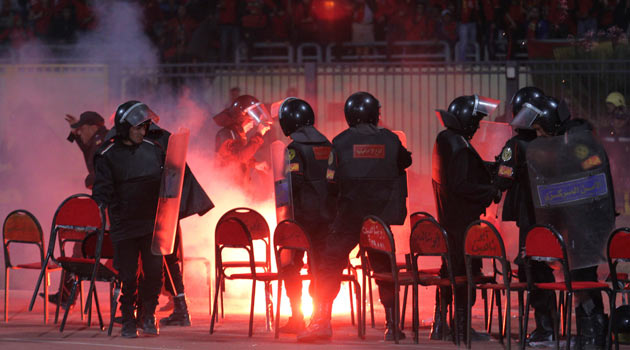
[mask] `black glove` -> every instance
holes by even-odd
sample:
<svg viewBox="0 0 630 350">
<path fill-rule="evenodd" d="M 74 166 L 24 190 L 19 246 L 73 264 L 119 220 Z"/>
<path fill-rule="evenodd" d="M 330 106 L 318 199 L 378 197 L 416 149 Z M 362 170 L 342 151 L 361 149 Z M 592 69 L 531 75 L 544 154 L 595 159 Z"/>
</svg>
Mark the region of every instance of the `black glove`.
<svg viewBox="0 0 630 350">
<path fill-rule="evenodd" d="M 496 204 L 497 204 L 501 201 L 502 195 L 502 193 L 500 189 L 495 187 L 495 191 L 496 191 L 493 198 L 493 202 Z"/>
</svg>

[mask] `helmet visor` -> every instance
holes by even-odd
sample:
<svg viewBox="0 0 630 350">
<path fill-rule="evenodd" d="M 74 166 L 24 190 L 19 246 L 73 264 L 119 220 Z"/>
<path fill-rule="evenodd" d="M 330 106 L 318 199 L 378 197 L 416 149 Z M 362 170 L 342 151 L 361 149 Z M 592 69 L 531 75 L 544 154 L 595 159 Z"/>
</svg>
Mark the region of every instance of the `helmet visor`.
<svg viewBox="0 0 630 350">
<path fill-rule="evenodd" d="M 142 103 L 138 103 L 131 106 L 123 115 L 120 120 L 121 123 L 126 121 L 128 123 L 133 126 L 137 126 L 149 120 L 153 121 L 155 123 L 159 123 L 159 116 L 152 111 L 146 104 Z"/>
<path fill-rule="evenodd" d="M 244 111 L 245 116 L 250 118 L 254 121 L 256 125 L 260 124 L 262 122 L 271 122 L 271 116 L 264 105 L 259 102 L 246 108 Z"/>
<path fill-rule="evenodd" d="M 542 114 L 542 111 L 529 103 L 525 103 L 519 112 L 510 124 L 517 129 L 532 129 L 532 124 L 538 116 Z"/>
<path fill-rule="evenodd" d="M 479 113 L 484 114 L 487 116 L 492 114 L 496 109 L 500 103 L 500 100 L 498 100 L 482 96 L 475 95 L 474 114 Z"/>
</svg>

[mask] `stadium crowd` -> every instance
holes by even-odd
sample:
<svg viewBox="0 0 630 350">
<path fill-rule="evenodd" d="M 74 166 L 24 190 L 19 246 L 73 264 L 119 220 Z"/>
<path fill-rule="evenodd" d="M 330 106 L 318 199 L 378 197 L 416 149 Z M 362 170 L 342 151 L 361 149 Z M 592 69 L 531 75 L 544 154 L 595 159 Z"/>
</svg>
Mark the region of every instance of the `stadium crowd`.
<svg viewBox="0 0 630 350">
<path fill-rule="evenodd" d="M 135 0 L 142 9 L 144 30 L 159 50 L 162 61 L 169 63 L 231 61 L 234 47 L 260 42 L 314 42 L 324 45 L 334 42 L 352 42 L 442 40 L 448 42 L 456 59 L 465 57 L 460 51 L 476 41 L 492 60 L 498 47 L 507 59 L 523 48 L 525 40 L 578 38 L 612 30 L 626 34 L 630 17 L 630 1 L 624 0 L 341 0 Z M 92 0 L 0 0 L 0 44 L 15 48 L 34 38 L 53 44 L 71 44 L 84 32 L 94 30 L 99 22 L 94 10 L 96 2 Z"/>
</svg>

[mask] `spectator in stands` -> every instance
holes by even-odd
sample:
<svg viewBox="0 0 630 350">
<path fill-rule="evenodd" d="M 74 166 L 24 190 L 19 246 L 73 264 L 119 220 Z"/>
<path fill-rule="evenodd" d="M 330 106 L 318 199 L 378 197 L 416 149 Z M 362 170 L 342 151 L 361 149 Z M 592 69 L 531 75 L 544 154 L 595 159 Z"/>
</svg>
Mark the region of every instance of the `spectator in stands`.
<svg viewBox="0 0 630 350">
<path fill-rule="evenodd" d="M 192 33 L 186 51 L 192 62 L 208 62 L 212 60 L 216 60 L 218 55 L 219 42 L 217 32 L 217 20 L 215 14 L 214 7 L 210 10 L 206 9 L 207 16 L 202 20 Z"/>
<path fill-rule="evenodd" d="M 495 40 L 498 32 L 497 19 L 500 18 L 500 13 L 502 9 L 501 4 L 499 0 L 480 0 L 480 28 L 480 49 L 482 53 L 487 51 L 489 59 L 494 59 L 495 55 Z"/>
<path fill-rule="evenodd" d="M 451 53 L 454 52 L 455 45 L 458 39 L 457 28 L 457 23 L 454 19 L 452 11 L 449 9 L 444 9 L 441 14 L 441 19 L 437 26 L 437 35 L 439 40 L 447 41 Z"/>
<path fill-rule="evenodd" d="M 219 60 L 222 62 L 226 62 L 233 59 L 233 56 L 240 43 L 240 17 L 238 11 L 238 4 L 239 0 L 219 0 L 217 3 L 218 26 L 220 39 L 220 45 Z"/>
<path fill-rule="evenodd" d="M 479 19 L 479 3 L 475 0 L 459 0 L 459 22 L 458 27 L 459 45 L 456 49 L 455 57 L 456 61 L 467 61 L 467 53 L 477 41 L 477 22 Z"/>
<path fill-rule="evenodd" d="M 59 11 L 55 10 L 51 22 L 51 27 L 50 36 L 52 40 L 58 43 L 72 43 L 76 41 L 78 27 L 74 7 L 67 5 L 60 9 Z"/>
<path fill-rule="evenodd" d="M 95 29 L 97 23 L 93 9 L 93 4 L 94 0 L 72 0 L 73 5 L 75 9 L 76 16 L 77 22 L 79 29 L 84 31 L 91 30 Z"/>
<path fill-rule="evenodd" d="M 569 27 L 571 20 L 569 16 L 566 1 L 560 0 L 552 0 L 543 6 L 546 11 L 546 17 L 550 24 L 550 38 L 555 39 L 567 39 L 569 32 Z"/>
<path fill-rule="evenodd" d="M 38 0 L 33 2 L 28 14 L 27 19 L 34 31 L 35 36 L 43 39 L 47 37 L 49 33 L 50 26 L 51 20 L 53 13 L 53 9 L 51 5 L 51 0 Z"/>
<path fill-rule="evenodd" d="M 268 24 L 266 12 L 267 14 L 271 9 L 265 4 L 264 0 L 244 0 L 244 12 L 241 18 L 241 25 L 242 35 L 247 48 L 247 57 L 250 58 L 253 52 L 253 44 L 263 41 L 265 32 Z"/>
<path fill-rule="evenodd" d="M 285 9 L 280 6 L 275 6 L 269 15 L 269 23 L 268 40 L 275 42 L 285 42 L 289 40 L 290 34 L 290 26 L 291 20 L 288 15 Z"/>
<path fill-rule="evenodd" d="M 183 5 L 179 5 L 177 9 L 177 16 L 169 20 L 166 24 L 164 38 L 165 42 L 163 56 L 165 61 L 176 62 L 183 62 L 187 60 L 186 53 L 186 48 L 193 31 L 196 29 L 197 25 L 196 21 L 191 17 L 187 15 L 186 7 Z"/>
<path fill-rule="evenodd" d="M 549 23 L 543 18 L 541 18 L 540 11 L 539 7 L 534 7 L 529 10 L 527 17 L 528 19 L 526 39 L 529 40 L 535 39 L 536 40 L 548 39 L 549 35 Z"/>
<path fill-rule="evenodd" d="M 365 0 L 354 0 L 354 9 L 352 17 L 352 42 L 361 44 L 374 42 L 374 25 L 373 21 L 374 17 L 374 13 L 372 5 Z M 356 46 L 356 54 L 360 56 L 368 54 L 370 50 L 368 46 Z"/>
<path fill-rule="evenodd" d="M 317 24 L 313 15 L 313 8 L 311 0 L 296 0 L 293 4 L 292 22 L 291 41 L 296 45 L 302 42 L 307 42 L 316 41 Z"/>
<path fill-rule="evenodd" d="M 428 14 L 425 3 L 419 2 L 416 6 L 415 16 L 406 22 L 406 36 L 405 40 L 414 41 L 424 41 L 436 39 L 436 23 L 433 17 Z"/>
<path fill-rule="evenodd" d="M 411 20 L 415 4 L 412 4 L 412 1 L 408 0 L 400 0 L 396 5 L 393 12 L 387 19 L 386 31 L 387 51 L 388 56 L 393 53 L 393 49 L 392 44 L 397 41 L 401 41 L 406 39 L 406 28 L 405 24 Z"/>
<path fill-rule="evenodd" d="M 577 5 L 576 17 L 577 23 L 577 37 L 583 37 L 590 32 L 591 34 L 597 32 L 597 10 L 595 6 L 596 5 L 594 0 L 580 0 Z"/>
<path fill-rule="evenodd" d="M 8 42 L 12 48 L 17 49 L 21 47 L 24 43 L 33 38 L 33 31 L 29 27 L 25 25 L 20 15 L 15 14 L 12 18 L 12 22 L 11 26 L 0 33 L 0 42 Z"/>
</svg>

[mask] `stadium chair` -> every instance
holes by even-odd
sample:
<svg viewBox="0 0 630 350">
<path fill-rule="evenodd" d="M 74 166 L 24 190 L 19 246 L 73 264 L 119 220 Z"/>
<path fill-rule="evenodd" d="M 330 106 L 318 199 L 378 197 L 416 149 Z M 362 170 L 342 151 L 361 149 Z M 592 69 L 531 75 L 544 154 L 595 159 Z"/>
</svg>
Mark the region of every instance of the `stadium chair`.
<svg viewBox="0 0 630 350">
<path fill-rule="evenodd" d="M 269 284 L 273 281 L 278 279 L 278 274 L 270 272 L 266 269 L 261 272 L 257 270 L 254 255 L 254 245 L 252 240 L 252 236 L 246 224 L 240 219 L 236 217 L 231 217 L 220 220 L 215 231 L 215 250 L 216 266 L 218 274 L 216 281 L 215 297 L 213 303 L 213 313 L 211 317 L 210 334 L 213 334 L 217 310 L 219 294 L 221 290 L 221 286 L 226 279 L 235 280 L 242 280 L 240 279 L 252 280 L 252 287 L 251 302 L 248 337 L 252 337 L 253 332 L 254 304 L 255 300 L 256 282 L 263 282 L 265 285 L 266 299 L 266 313 L 274 312 L 269 307 L 271 303 L 269 289 Z M 242 249 L 246 251 L 249 257 L 249 272 L 228 274 L 226 270 L 232 266 L 225 266 L 222 257 L 223 250 L 227 248 Z M 267 327 L 269 327 L 269 317 L 267 317 Z"/>
<path fill-rule="evenodd" d="M 279 322 L 283 280 L 282 277 L 283 272 L 282 269 L 281 257 L 285 251 L 301 251 L 306 253 L 308 265 L 314 264 L 309 260 L 311 252 L 311 243 L 309 238 L 304 229 L 296 222 L 292 220 L 284 220 L 278 224 L 274 232 L 274 251 L 278 268 L 279 279 L 278 280 L 278 291 L 275 324 L 275 338 L 279 337 Z M 361 321 L 361 289 L 355 274 L 352 269 L 348 269 L 349 273 L 345 273 L 342 277 L 342 281 L 348 281 L 351 285 L 350 291 L 354 286 L 355 298 L 353 301 L 352 291 L 350 295 L 350 305 L 352 306 L 355 299 L 356 301 L 358 336 L 363 339 L 363 324 Z M 301 280 L 312 279 L 312 275 L 308 274 L 301 274 Z M 351 313 L 354 314 L 354 307 L 351 307 Z M 351 322 L 354 324 L 354 315 Z"/>
<path fill-rule="evenodd" d="M 90 195 L 82 194 L 77 194 L 69 197 L 64 200 L 57 209 L 54 215 L 49 242 L 49 246 L 45 260 L 46 264 L 51 261 L 62 267 L 62 279 L 68 272 L 78 279 L 78 283 L 74 283 L 73 290 L 80 284 L 80 276 L 76 274 L 73 263 L 84 258 L 69 257 L 65 256 L 63 247 L 67 241 L 82 242 L 89 233 L 94 232 L 105 232 L 105 226 L 104 214 Z M 28 310 L 32 310 L 45 270 L 42 269 L 32 298 Z M 91 325 L 91 301 L 93 282 L 91 285 L 86 304 L 90 313 L 88 313 L 88 326 Z M 55 241 L 59 238 L 61 256 L 54 256 Z M 71 290 L 71 295 L 66 304 L 66 315 L 73 301 L 74 296 Z M 58 300 L 55 320 L 57 321 L 59 309 L 60 300 Z M 98 264 L 92 263 L 93 275 L 97 269 Z M 97 312 L 101 313 L 98 307 L 98 300 L 94 300 L 97 304 Z M 59 330 L 62 331 L 65 325 L 63 322 Z M 89 259 L 93 261 L 99 259 Z M 83 319 L 83 311 L 81 315 Z"/>
<path fill-rule="evenodd" d="M 614 230 L 610 235 L 607 246 L 607 259 L 610 273 L 610 277 L 612 281 L 611 296 L 611 310 L 616 310 L 616 300 L 617 294 L 627 295 L 630 294 L 630 286 L 627 280 L 628 279 L 627 274 L 624 274 L 617 272 L 617 267 L 620 262 L 630 262 L 630 228 L 626 227 Z M 615 348 L 617 350 L 619 349 L 619 337 L 613 326 L 612 328 L 609 328 L 614 336 Z M 611 313 L 610 319 L 612 323 L 613 318 Z"/>
<path fill-rule="evenodd" d="M 471 303 L 473 295 L 478 289 L 497 291 L 496 295 L 499 307 L 500 305 L 500 292 L 504 290 L 506 297 L 506 313 L 503 321 L 500 306 L 498 309 L 498 314 L 501 342 L 503 342 L 503 336 L 507 337 L 506 350 L 511 349 L 511 303 L 510 292 L 517 292 L 521 297 L 526 289 L 527 283 L 512 282 L 513 275 L 510 263 L 507 258 L 504 243 L 497 229 L 490 222 L 483 220 L 477 220 L 469 225 L 466 231 L 465 248 L 466 269 L 468 282 L 468 310 L 467 347 L 471 348 L 471 323 L 472 307 Z M 472 259 L 487 260 L 492 260 L 492 265 L 496 270 L 496 263 L 498 262 L 502 278 L 502 283 L 484 281 L 480 283 L 475 281 L 472 274 Z M 519 303 L 519 332 L 522 332 L 522 308 Z M 519 333 L 519 339 L 522 339 L 522 334 Z M 518 299 L 521 301 L 522 297 Z"/>
<path fill-rule="evenodd" d="M 8 214 L 4 221 L 3 228 L 3 237 L 5 272 L 5 296 L 4 321 L 8 323 L 10 271 L 22 269 L 33 270 L 42 270 L 43 265 L 44 275 L 44 323 L 47 324 L 48 320 L 48 292 L 49 276 L 50 272 L 62 269 L 52 262 L 46 265 L 44 265 L 44 246 L 43 233 L 40 224 L 33 214 L 25 210 L 15 210 Z M 39 250 L 40 261 L 31 263 L 12 263 L 10 255 L 10 246 L 18 244 L 36 246 Z"/>
<path fill-rule="evenodd" d="M 535 288 L 566 293 L 566 329 L 567 337 L 566 342 L 570 348 L 571 341 L 571 323 L 573 296 L 575 292 L 592 291 L 600 291 L 606 293 L 609 298 L 611 310 L 613 310 L 613 301 L 611 296 L 612 292 L 607 283 L 596 281 L 572 281 L 565 242 L 561 234 L 556 231 L 551 225 L 534 225 L 528 232 L 526 236 L 525 249 L 525 265 L 527 277 L 527 289 L 531 291 Z M 541 260 L 549 262 L 556 262 L 561 263 L 564 280 L 558 282 L 536 283 L 532 282 L 530 260 Z M 523 331 L 521 337 L 521 348 L 525 349 L 525 335 L 527 331 L 530 301 L 528 292 L 526 299 L 525 313 Z M 556 341 L 556 349 L 558 349 L 560 340 L 559 333 L 559 318 L 557 314 L 554 314 L 554 334 Z M 606 346 L 608 350 L 610 343 L 610 337 L 607 335 Z M 610 326 L 611 317 L 609 323 L 609 330 Z"/>
</svg>

